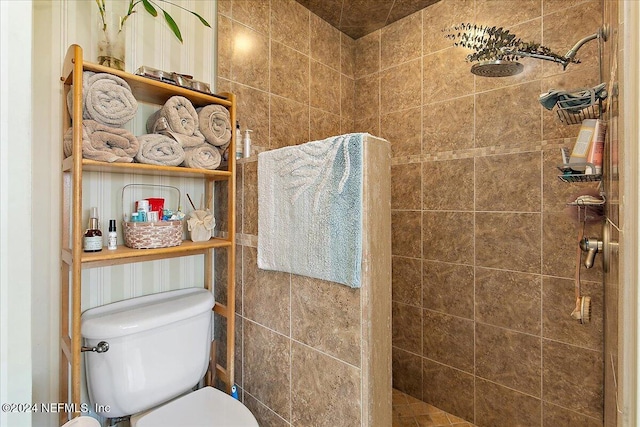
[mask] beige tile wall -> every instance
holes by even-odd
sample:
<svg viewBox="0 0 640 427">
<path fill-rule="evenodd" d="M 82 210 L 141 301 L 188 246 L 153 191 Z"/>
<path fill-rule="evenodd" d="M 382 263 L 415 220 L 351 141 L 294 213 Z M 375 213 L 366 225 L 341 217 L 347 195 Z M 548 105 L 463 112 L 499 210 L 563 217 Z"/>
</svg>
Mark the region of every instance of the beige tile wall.
<svg viewBox="0 0 640 427">
<path fill-rule="evenodd" d="M 292 0 L 230 0 L 218 2 L 219 73 L 216 90 L 234 92 L 238 100 L 237 113 L 242 129 L 252 128 L 254 149 L 251 158 L 238 161 L 237 202 L 238 206 L 237 229 L 236 356 L 235 379 L 245 403 L 263 426 L 311 425 L 315 426 L 360 425 L 391 425 L 390 260 L 389 229 L 382 230 L 384 237 L 372 236 L 371 250 L 379 254 L 388 250 L 386 271 L 376 264 L 364 266 L 363 277 L 376 277 L 378 289 L 354 289 L 317 279 L 257 269 L 257 152 L 306 142 L 353 131 L 355 111 L 355 42 Z M 390 189 L 388 184 L 373 190 L 368 199 L 374 204 L 389 199 Z M 216 317 L 216 334 L 222 345 L 218 352 L 219 362 L 224 363 L 224 319 Z M 224 280 L 216 280 L 216 300 L 226 301 Z M 383 160 L 386 152 L 379 147 L 364 154 Z M 390 176 L 390 153 L 387 145 L 386 160 Z M 388 220 L 388 216 L 375 215 L 372 221 Z M 378 241 L 388 242 L 382 252 Z M 215 265 L 226 265 L 220 257 Z M 386 328 L 386 335 L 378 332 Z"/>
<path fill-rule="evenodd" d="M 444 0 L 356 41 L 355 102 L 368 105 L 355 115 L 355 131 L 369 131 L 388 139 L 392 143 L 393 379 L 396 388 L 478 425 L 601 425 L 603 417 L 603 297 L 601 268 L 582 270 L 583 294 L 593 297 L 593 322 L 582 326 L 569 316 L 574 307 L 574 272 L 579 225 L 565 205 L 583 191 L 595 189 L 594 184 L 566 184 L 557 180 L 560 146 L 572 147 L 578 126 L 565 126 L 537 103 L 538 95 L 552 88 L 579 88 L 598 84 L 597 41 L 583 46 L 578 55 L 583 63 L 570 65 L 564 73 L 560 65 L 525 58 L 525 71 L 519 76 L 495 79 L 475 77 L 465 59 L 466 50 L 454 47 L 443 36 L 442 28 L 463 22 L 506 26 L 524 39 L 536 40 L 563 54 L 581 38 L 597 31 L 602 21 L 601 1 L 526 0 Z M 589 225 L 586 233 L 599 236 L 599 225 Z"/>
<path fill-rule="evenodd" d="M 603 298 L 601 269 L 582 270 L 583 293 L 593 298 L 593 321 L 582 326 L 568 316 L 574 307 L 574 274 L 578 226 L 565 204 L 595 185 L 562 183 L 556 178 L 560 146 L 572 147 L 578 128 L 564 125 L 537 103 L 537 96 L 547 90 L 592 86 L 599 82 L 596 41 L 585 45 L 578 54 L 582 64 L 571 64 L 565 72 L 556 64 L 524 58 L 525 71 L 518 76 L 496 79 L 473 77 L 465 60 L 466 50 L 452 47 L 440 29 L 463 21 L 506 26 L 524 39 L 537 40 L 562 54 L 580 38 L 596 31 L 602 22 L 602 6 L 600 0 L 527 0 L 445 0 L 354 42 L 291 0 L 264 2 L 228 0 L 219 2 L 219 89 L 238 94 L 238 115 L 243 127 L 254 128 L 253 142 L 260 149 L 275 148 L 350 131 L 365 131 L 385 138 L 392 143 L 393 351 L 393 386 L 479 425 L 601 425 L 603 416 Z M 313 422 L 293 408 L 299 399 L 288 400 L 256 385 L 268 379 L 288 389 L 305 380 L 287 367 L 285 361 L 322 363 L 346 359 L 345 372 L 349 371 L 349 345 L 330 346 L 337 354 L 308 352 L 323 341 L 311 336 L 308 324 L 292 324 L 293 310 L 304 310 L 303 295 L 283 295 L 278 273 L 256 271 L 254 259 L 257 224 L 256 163 L 250 161 L 240 165 L 238 232 L 244 243 L 238 250 L 239 287 L 237 325 L 238 358 L 246 361 L 235 373 L 239 383 L 246 384 L 245 401 L 266 426 Z M 271 348 L 272 361 L 259 360 L 252 347 L 261 342 Z M 234 42 L 241 35 L 255 41 L 253 51 L 244 54 Z M 306 339 L 287 345 L 290 334 L 308 334 Z M 599 235 L 599 225 L 588 225 L 586 234 Z M 318 291 L 324 284 L 314 282 L 310 292 Z M 256 366 L 246 364 L 255 357 Z M 348 405 L 340 410 L 349 415 Z"/>
</svg>

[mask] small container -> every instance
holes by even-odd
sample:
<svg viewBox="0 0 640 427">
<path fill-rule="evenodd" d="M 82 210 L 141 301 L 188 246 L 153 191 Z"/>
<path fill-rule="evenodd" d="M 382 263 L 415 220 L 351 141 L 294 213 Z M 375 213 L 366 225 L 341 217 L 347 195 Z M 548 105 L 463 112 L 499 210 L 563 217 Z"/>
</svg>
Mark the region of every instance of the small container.
<svg viewBox="0 0 640 427">
<path fill-rule="evenodd" d="M 155 222 L 159 221 L 159 216 L 157 211 L 150 211 L 148 214 L 148 221 L 151 222 Z"/>
<path fill-rule="evenodd" d="M 117 249 L 117 239 L 116 224 L 116 220 L 112 218 L 109 222 L 108 243 L 108 248 L 109 250 L 113 250 Z"/>
<path fill-rule="evenodd" d="M 240 128 L 239 121 L 236 121 L 236 130 L 235 151 L 235 155 L 236 159 L 239 159 L 243 157 L 243 150 L 241 142 L 241 132 Z"/>
<path fill-rule="evenodd" d="M 99 228 L 99 223 L 97 211 L 96 207 L 91 208 L 91 213 L 88 227 L 84 235 L 83 244 L 84 252 L 98 252 L 102 250 L 103 244 L 103 240 L 102 233 Z"/>
</svg>

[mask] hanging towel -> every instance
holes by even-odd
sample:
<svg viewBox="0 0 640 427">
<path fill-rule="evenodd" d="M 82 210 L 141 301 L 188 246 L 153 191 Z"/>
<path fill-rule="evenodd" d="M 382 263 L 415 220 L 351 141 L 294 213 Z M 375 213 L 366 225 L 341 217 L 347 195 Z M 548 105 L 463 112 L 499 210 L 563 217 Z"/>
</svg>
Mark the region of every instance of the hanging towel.
<svg viewBox="0 0 640 427">
<path fill-rule="evenodd" d="M 335 282 L 359 289 L 361 282 L 362 235 L 362 211 L 363 177 L 362 170 L 364 133 L 335 136 L 327 139 L 264 152 L 258 155 L 258 268 L 288 272 Z"/>
</svg>

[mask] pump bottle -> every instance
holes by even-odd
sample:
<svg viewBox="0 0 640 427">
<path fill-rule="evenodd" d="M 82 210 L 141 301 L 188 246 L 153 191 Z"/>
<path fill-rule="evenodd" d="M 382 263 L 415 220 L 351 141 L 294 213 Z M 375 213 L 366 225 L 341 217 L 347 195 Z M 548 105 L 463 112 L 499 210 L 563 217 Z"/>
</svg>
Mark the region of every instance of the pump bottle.
<svg viewBox="0 0 640 427">
<path fill-rule="evenodd" d="M 243 141 L 243 153 L 245 158 L 246 158 L 250 157 L 251 151 L 251 145 L 250 132 L 254 132 L 252 130 L 248 129 L 246 130 L 245 131 L 245 135 Z"/>
</svg>

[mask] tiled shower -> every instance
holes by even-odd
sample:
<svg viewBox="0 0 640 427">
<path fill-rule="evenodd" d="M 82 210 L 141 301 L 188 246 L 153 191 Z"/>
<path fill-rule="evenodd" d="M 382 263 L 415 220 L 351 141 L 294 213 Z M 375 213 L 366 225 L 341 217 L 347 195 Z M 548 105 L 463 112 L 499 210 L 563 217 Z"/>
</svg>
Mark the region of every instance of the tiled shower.
<svg viewBox="0 0 640 427">
<path fill-rule="evenodd" d="M 473 77 L 465 60 L 466 50 L 452 47 L 441 29 L 464 22 L 503 26 L 524 39 L 536 40 L 561 53 L 602 25 L 603 6 L 601 0 L 444 0 L 354 41 L 291 0 L 251 1 L 226 0 L 218 2 L 218 90 L 237 93 L 240 125 L 254 129 L 252 139 L 258 150 L 276 148 L 348 132 L 369 132 L 392 142 L 392 297 L 393 387 L 477 425 L 566 425 L 597 426 L 603 424 L 603 296 L 601 268 L 582 270 L 583 293 L 593 298 L 593 320 L 584 326 L 569 317 L 574 305 L 574 277 L 578 224 L 565 204 L 595 184 L 566 184 L 557 179 L 561 147 L 572 147 L 578 128 L 564 125 L 537 103 L 538 95 L 550 89 L 590 87 L 600 82 L 597 42 L 585 45 L 578 54 L 583 63 L 569 65 L 565 73 L 559 65 L 525 58 L 525 71 L 518 76 L 496 79 Z M 285 358 L 290 344 L 285 338 L 274 347 L 271 338 L 287 328 L 281 317 L 293 315 L 278 297 L 276 274 L 260 272 L 254 264 L 257 229 L 256 162 L 243 163 L 238 181 L 239 245 L 237 279 L 246 291 L 238 296 L 238 343 L 248 334 L 265 346 L 250 350 Z M 265 398 L 246 402 L 269 425 L 290 425 L 291 396 L 278 395 L 279 386 L 288 380 L 278 377 L 278 367 L 271 366 L 273 389 L 257 391 Z M 255 294 L 255 280 L 272 290 L 274 294 Z M 254 43 L 250 56 L 237 41 L 244 39 Z M 247 386 L 246 372 L 237 369 L 236 378 Z M 587 234 L 599 235 L 599 225 L 587 226 Z M 238 345 L 237 360 L 251 357 Z"/>
</svg>

